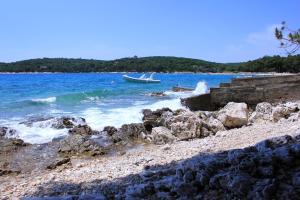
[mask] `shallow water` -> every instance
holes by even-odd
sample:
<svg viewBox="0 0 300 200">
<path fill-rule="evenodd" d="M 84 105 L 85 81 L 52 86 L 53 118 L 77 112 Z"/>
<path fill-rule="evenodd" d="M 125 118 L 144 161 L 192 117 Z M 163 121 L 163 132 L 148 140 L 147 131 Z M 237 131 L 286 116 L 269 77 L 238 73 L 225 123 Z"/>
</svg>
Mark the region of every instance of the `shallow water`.
<svg viewBox="0 0 300 200">
<path fill-rule="evenodd" d="M 168 107 L 174 109 L 180 108 L 180 97 L 184 97 L 204 93 L 211 87 L 216 87 L 222 82 L 228 82 L 238 75 L 202 74 L 182 73 L 174 74 L 168 74 L 160 73 L 155 75 L 155 79 L 159 79 L 163 82 L 159 84 L 144 84 L 127 82 L 122 79 L 122 73 L 84 73 L 72 74 L 0 74 L 0 126 L 7 126 L 17 130 L 17 136 L 29 143 L 42 143 L 50 141 L 54 138 L 68 134 L 65 128 L 59 130 L 51 128 L 51 120 L 35 123 L 31 126 L 19 123 L 34 118 L 42 118 L 49 117 L 70 116 L 83 117 L 93 129 L 100 130 L 105 126 L 110 125 L 118 127 L 125 123 L 140 122 L 142 117 L 141 110 L 145 108 L 156 109 L 164 107 Z M 185 87 L 195 88 L 194 92 L 184 93 L 175 93 L 170 91 L 171 88 L 177 85 Z M 168 96 L 162 97 L 155 97 L 148 95 L 151 92 L 160 92 L 164 92 Z M 130 76 L 138 77 L 142 75 L 138 73 L 131 73 Z"/>
</svg>

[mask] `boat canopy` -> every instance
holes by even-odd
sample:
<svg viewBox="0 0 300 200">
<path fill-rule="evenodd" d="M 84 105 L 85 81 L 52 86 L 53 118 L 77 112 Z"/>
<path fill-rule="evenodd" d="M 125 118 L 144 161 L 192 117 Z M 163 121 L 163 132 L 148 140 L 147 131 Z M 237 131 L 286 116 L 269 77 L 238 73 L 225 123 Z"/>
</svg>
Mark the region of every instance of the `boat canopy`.
<svg viewBox="0 0 300 200">
<path fill-rule="evenodd" d="M 160 83 L 160 80 L 157 80 L 153 79 L 153 77 L 155 73 L 153 73 L 150 75 L 151 76 L 147 78 L 145 74 L 141 75 L 139 78 L 131 77 L 127 75 L 123 75 L 123 79 L 126 79 L 124 80 L 132 82 L 147 83 Z"/>
<path fill-rule="evenodd" d="M 140 80 L 141 79 L 145 78 L 146 74 L 144 74 L 140 76 Z"/>
<path fill-rule="evenodd" d="M 153 79 L 153 77 L 155 73 L 154 71 L 153 74 L 152 72 L 149 78 L 149 79 Z"/>
</svg>

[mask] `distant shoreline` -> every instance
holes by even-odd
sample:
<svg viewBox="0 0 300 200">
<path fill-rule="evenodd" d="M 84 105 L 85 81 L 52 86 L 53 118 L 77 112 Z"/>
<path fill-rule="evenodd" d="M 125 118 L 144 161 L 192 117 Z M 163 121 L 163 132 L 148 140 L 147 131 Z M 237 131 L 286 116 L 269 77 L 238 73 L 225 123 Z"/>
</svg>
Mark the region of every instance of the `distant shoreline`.
<svg viewBox="0 0 300 200">
<path fill-rule="evenodd" d="M 281 73 L 275 72 L 215 72 L 217 73 L 211 72 L 155 72 L 158 74 L 201 74 L 220 75 L 239 75 L 243 74 L 248 75 L 254 74 L 267 75 L 289 75 L 296 74 L 298 73 L 293 73 L 285 72 Z M 119 73 L 121 74 L 134 73 L 153 73 L 151 72 L 0 72 L 1 75 L 10 74 L 115 74 Z"/>
<path fill-rule="evenodd" d="M 124 73 L 129 71 L 132 72 L 136 71 L 145 73 L 145 71 L 154 72 L 191 73 L 214 73 L 231 74 L 251 72 L 281 72 L 288 72 L 295 73 L 300 72 L 298 65 L 300 61 L 300 55 L 294 55 L 286 57 L 274 56 L 267 56 L 246 62 L 226 63 L 220 63 L 197 59 L 178 57 L 163 56 L 141 57 L 130 57 L 106 61 L 102 60 L 81 59 L 63 58 L 41 58 L 25 60 L 8 63 L 0 63 L 0 72 L 35 73 L 37 72 L 42 73 L 70 73 L 80 73 L 85 72 L 90 73 L 94 73 L 98 72 L 103 73 Z"/>
</svg>

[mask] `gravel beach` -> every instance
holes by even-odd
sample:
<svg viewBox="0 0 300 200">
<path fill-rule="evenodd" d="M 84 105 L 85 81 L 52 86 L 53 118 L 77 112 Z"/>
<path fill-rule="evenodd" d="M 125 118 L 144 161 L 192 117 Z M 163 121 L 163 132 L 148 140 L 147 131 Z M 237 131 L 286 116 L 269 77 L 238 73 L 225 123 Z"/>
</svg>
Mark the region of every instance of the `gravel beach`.
<svg viewBox="0 0 300 200">
<path fill-rule="evenodd" d="M 142 145 L 123 154 L 119 154 L 112 156 L 99 157 L 94 159 L 89 159 L 85 160 L 73 158 L 71 164 L 64 165 L 54 170 L 50 170 L 41 172 L 34 172 L 30 174 L 21 174 L 14 176 L 9 175 L 0 177 L 0 193 L 1 199 L 19 199 L 26 196 L 47 194 L 47 185 L 51 191 L 50 185 L 57 183 L 68 185 L 80 185 L 83 189 L 83 185 L 90 186 L 89 190 L 92 190 L 95 182 L 101 182 L 101 184 L 120 181 L 124 184 L 134 181 L 130 175 L 142 173 L 144 169 L 150 166 L 161 165 L 167 165 L 174 162 L 190 158 L 196 155 L 218 152 L 231 149 L 242 148 L 254 145 L 259 142 L 266 139 L 279 136 L 300 134 L 300 125 L 299 120 L 293 122 L 286 120 L 282 120 L 276 123 L 271 122 L 255 123 L 252 125 L 220 132 L 215 135 L 200 139 L 196 139 L 188 141 L 179 141 L 171 144 L 159 145 Z M 55 192 L 56 195 L 64 195 L 66 188 L 62 187 Z M 74 191 L 75 194 L 80 191 Z M 72 193 L 70 189 L 68 193 Z"/>
</svg>

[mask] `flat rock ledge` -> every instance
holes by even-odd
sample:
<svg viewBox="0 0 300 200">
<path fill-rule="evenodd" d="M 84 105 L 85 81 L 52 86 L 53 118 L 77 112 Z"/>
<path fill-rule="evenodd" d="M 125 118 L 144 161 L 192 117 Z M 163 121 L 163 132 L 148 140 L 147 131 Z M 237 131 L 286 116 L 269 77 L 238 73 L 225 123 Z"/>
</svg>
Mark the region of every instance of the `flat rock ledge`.
<svg viewBox="0 0 300 200">
<path fill-rule="evenodd" d="M 248 106 L 252 108 L 256 106 L 257 104 L 265 101 L 273 103 L 279 102 L 296 100 L 300 99 L 300 74 L 292 74 L 294 75 L 276 76 L 262 76 L 246 78 L 235 78 L 229 83 L 221 83 L 219 87 L 214 88 L 210 88 L 210 92 L 208 93 L 182 99 L 182 103 L 194 111 L 199 110 L 215 110 L 226 105 L 227 103 L 232 102 L 242 102 L 247 103 Z"/>
</svg>

